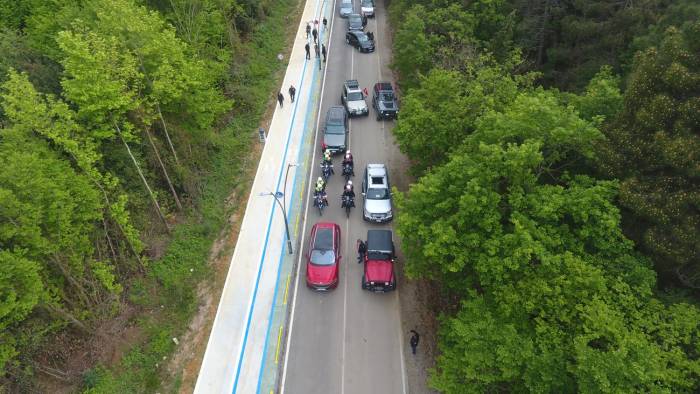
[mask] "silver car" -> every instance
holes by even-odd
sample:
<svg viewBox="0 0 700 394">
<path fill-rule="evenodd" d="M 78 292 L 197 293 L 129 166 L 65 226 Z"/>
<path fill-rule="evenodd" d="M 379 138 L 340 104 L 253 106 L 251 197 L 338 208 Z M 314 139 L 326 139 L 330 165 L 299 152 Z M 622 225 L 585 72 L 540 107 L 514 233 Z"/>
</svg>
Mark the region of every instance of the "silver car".
<svg viewBox="0 0 700 394">
<path fill-rule="evenodd" d="M 339 13 L 340 17 L 345 18 L 349 15 L 353 13 L 353 7 L 352 0 L 341 0 L 341 3 L 339 9 Z"/>
<path fill-rule="evenodd" d="M 363 16 L 370 17 L 374 17 L 375 13 L 375 11 L 374 0 L 361 0 L 361 13 Z"/>
<path fill-rule="evenodd" d="M 363 178 L 362 191 L 364 205 L 363 210 L 363 218 L 368 221 L 379 223 L 390 222 L 393 218 L 393 214 L 391 200 L 391 192 L 387 168 L 384 164 L 367 164 Z"/>
</svg>

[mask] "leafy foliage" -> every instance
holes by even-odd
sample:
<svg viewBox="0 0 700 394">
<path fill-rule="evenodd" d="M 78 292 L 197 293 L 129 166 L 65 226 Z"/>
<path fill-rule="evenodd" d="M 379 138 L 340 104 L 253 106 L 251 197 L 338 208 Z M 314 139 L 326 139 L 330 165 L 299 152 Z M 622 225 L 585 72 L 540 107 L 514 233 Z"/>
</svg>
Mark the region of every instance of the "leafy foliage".
<svg viewBox="0 0 700 394">
<path fill-rule="evenodd" d="M 609 143 L 605 145 L 602 167 L 606 174 L 622 178 L 620 203 L 631 212 L 629 233 L 654 260 L 659 271 L 665 276 L 676 276 L 687 285 L 695 287 L 700 286 L 700 246 L 697 241 L 700 236 L 700 172 L 698 166 L 700 162 L 700 62 L 698 42 L 700 35 L 700 23 L 695 23 L 680 31 L 674 28 L 668 30 L 660 47 L 652 47 L 637 55 L 624 97 L 624 110 L 619 119 L 607 131 Z"/>
<path fill-rule="evenodd" d="M 478 119 L 476 129 L 444 165 L 434 168 L 413 185 L 407 194 L 398 196 L 398 229 L 407 258 L 406 269 L 409 275 L 433 278 L 465 301 L 455 317 L 445 317 L 440 330 L 440 354 L 431 382 L 436 389 L 447 392 L 482 392 L 495 390 L 549 392 L 569 392 L 574 387 L 585 387 L 586 391 L 614 392 L 634 387 L 652 390 L 693 391 L 700 367 L 700 362 L 694 352 L 700 327 L 694 317 L 700 313 L 695 307 L 678 303 L 668 309 L 652 298 L 655 276 L 647 261 L 633 252 L 633 244 L 624 237 L 620 228 L 620 213 L 613 204 L 618 184 L 581 175 L 588 167 L 576 164 L 594 158 L 594 149 L 602 134 L 570 108 L 561 106 L 553 93 L 540 90 L 521 94 L 501 112 L 489 111 Z M 679 330 L 689 330 L 685 340 L 663 343 L 663 336 L 644 317 L 650 303 Z"/>
</svg>

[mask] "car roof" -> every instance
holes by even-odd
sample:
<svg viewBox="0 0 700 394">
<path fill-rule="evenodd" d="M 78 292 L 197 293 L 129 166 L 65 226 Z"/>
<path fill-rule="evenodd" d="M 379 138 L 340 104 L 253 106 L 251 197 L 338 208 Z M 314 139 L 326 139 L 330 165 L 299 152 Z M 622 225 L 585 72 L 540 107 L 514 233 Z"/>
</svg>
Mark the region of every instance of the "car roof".
<svg viewBox="0 0 700 394">
<path fill-rule="evenodd" d="M 393 91 L 393 87 L 391 83 L 389 82 L 377 82 L 374 87 L 375 90 L 380 91 Z"/>
<path fill-rule="evenodd" d="M 339 122 L 341 123 L 344 121 L 345 111 L 344 107 L 340 106 L 332 106 L 328 109 L 327 116 L 327 121 Z"/>
<path fill-rule="evenodd" d="M 386 171 L 386 166 L 383 164 L 367 164 L 367 168 L 369 176 L 386 176 L 387 170 Z"/>
<path fill-rule="evenodd" d="M 334 223 L 322 222 L 314 225 L 315 230 L 315 234 L 313 242 L 313 248 L 320 250 L 332 250 L 334 241 L 333 240 L 333 234 L 334 234 L 336 225 Z"/>
<path fill-rule="evenodd" d="M 345 82 L 345 86 L 349 89 L 358 89 L 359 91 L 359 83 L 357 80 L 353 79 L 351 80 L 346 80 Z"/>
<path fill-rule="evenodd" d="M 367 235 L 367 251 L 379 251 L 383 252 L 392 253 L 393 249 L 392 232 L 389 230 L 368 230 Z"/>
</svg>

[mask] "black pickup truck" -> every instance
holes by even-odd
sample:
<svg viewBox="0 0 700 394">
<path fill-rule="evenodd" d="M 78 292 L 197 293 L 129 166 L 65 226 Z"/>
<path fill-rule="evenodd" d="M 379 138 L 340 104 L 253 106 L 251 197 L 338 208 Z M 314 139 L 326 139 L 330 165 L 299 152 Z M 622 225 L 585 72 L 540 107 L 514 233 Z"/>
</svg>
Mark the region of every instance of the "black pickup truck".
<svg viewBox="0 0 700 394">
<path fill-rule="evenodd" d="M 397 119 L 399 110 L 398 105 L 392 84 L 389 82 L 379 82 L 374 85 L 373 92 L 372 104 L 376 112 L 376 120 L 389 119 Z"/>
</svg>

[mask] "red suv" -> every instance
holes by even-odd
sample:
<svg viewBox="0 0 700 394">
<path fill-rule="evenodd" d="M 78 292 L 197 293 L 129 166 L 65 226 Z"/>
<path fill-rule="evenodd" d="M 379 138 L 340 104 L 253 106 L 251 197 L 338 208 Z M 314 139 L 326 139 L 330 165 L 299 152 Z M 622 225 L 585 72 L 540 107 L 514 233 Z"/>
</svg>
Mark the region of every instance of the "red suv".
<svg viewBox="0 0 700 394">
<path fill-rule="evenodd" d="M 339 253 L 340 249 L 340 227 L 334 223 L 322 222 L 314 225 L 311 231 L 310 242 L 310 246 L 306 256 L 307 260 L 306 269 L 306 282 L 309 287 L 319 291 L 326 291 L 337 286 L 339 275 L 339 266 L 341 257 Z"/>
<path fill-rule="evenodd" d="M 395 260 L 395 252 L 391 230 L 368 230 L 366 243 L 367 249 L 364 259 L 364 273 L 362 279 L 362 289 L 378 292 L 388 292 L 396 289 L 396 281 L 393 264 Z"/>
</svg>

